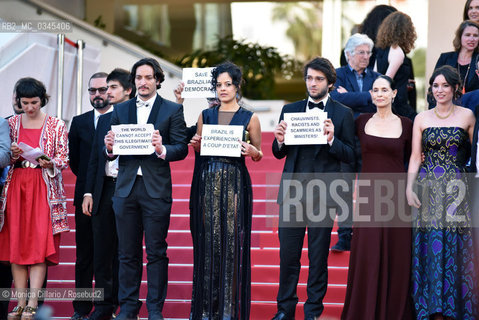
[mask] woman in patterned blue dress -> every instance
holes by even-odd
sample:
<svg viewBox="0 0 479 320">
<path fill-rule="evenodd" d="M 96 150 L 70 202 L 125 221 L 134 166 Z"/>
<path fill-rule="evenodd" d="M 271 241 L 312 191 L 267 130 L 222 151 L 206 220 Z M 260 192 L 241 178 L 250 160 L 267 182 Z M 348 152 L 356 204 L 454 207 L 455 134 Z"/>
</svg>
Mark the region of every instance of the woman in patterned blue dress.
<svg viewBox="0 0 479 320">
<path fill-rule="evenodd" d="M 435 70 L 429 81 L 436 104 L 435 108 L 422 112 L 416 117 L 413 128 L 412 151 L 409 165 L 406 195 L 409 204 L 415 208 L 413 227 L 412 272 L 412 293 L 417 319 L 476 319 L 476 305 L 477 299 L 475 286 L 473 242 L 471 231 L 471 213 L 467 194 L 465 168 L 468 156 L 469 143 L 472 139 L 475 118 L 470 110 L 453 104 L 453 100 L 460 95 L 460 79 L 456 70 L 448 65 Z M 421 163 L 421 154 L 425 156 Z"/>
</svg>

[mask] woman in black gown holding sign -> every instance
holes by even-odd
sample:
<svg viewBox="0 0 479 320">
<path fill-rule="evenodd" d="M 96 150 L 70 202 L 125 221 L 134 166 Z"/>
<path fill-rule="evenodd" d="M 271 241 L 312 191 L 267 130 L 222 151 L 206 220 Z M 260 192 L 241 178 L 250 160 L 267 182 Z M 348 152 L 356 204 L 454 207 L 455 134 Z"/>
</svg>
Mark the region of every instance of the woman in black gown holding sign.
<svg viewBox="0 0 479 320">
<path fill-rule="evenodd" d="M 252 192 L 251 181 L 245 163 L 245 157 L 249 156 L 255 161 L 262 159 L 261 144 L 261 132 L 259 119 L 254 113 L 239 106 L 237 100 L 242 79 L 241 69 L 232 63 L 227 62 L 217 66 L 212 72 L 212 85 L 216 90 L 220 106 L 204 110 L 198 120 L 198 131 L 191 143 L 197 152 L 200 148 L 203 124 L 216 125 L 241 125 L 244 129 L 241 144 L 241 157 L 211 156 L 202 156 L 199 178 L 199 190 L 193 208 L 192 222 L 195 226 L 194 243 L 195 260 L 193 280 L 193 288 L 190 319 L 249 319 L 251 282 L 250 255 L 250 246 L 252 211 Z M 250 143 L 246 142 L 249 135 Z"/>
</svg>

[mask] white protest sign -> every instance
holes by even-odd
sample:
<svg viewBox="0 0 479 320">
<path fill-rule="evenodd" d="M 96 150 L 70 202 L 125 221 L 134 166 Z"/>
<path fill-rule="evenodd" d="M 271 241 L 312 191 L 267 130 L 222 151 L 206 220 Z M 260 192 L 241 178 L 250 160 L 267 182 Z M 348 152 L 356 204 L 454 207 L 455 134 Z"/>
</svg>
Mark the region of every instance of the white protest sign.
<svg viewBox="0 0 479 320">
<path fill-rule="evenodd" d="M 113 148 L 113 155 L 146 155 L 151 154 L 155 151 L 152 142 L 152 136 L 154 129 L 153 124 L 149 123 L 147 124 L 132 124 L 116 125 L 112 126 L 112 130 L 115 134 L 115 138 Z"/>
<path fill-rule="evenodd" d="M 215 91 L 211 91 L 211 72 L 214 68 L 183 68 L 183 76 L 182 80 L 185 84 L 184 89 L 182 93 L 182 98 L 215 98 Z"/>
<path fill-rule="evenodd" d="M 244 127 L 240 125 L 208 125 L 204 124 L 202 130 L 201 147 L 200 156 L 216 156 L 239 157 L 241 156 L 241 145 L 239 141 L 242 141 Z"/>
<path fill-rule="evenodd" d="M 284 120 L 287 124 L 284 143 L 287 145 L 300 145 L 323 144 L 327 144 L 327 135 L 324 135 L 324 122 L 327 118 L 327 112 L 319 110 L 309 113 L 302 112 L 298 113 L 284 113 Z"/>
</svg>

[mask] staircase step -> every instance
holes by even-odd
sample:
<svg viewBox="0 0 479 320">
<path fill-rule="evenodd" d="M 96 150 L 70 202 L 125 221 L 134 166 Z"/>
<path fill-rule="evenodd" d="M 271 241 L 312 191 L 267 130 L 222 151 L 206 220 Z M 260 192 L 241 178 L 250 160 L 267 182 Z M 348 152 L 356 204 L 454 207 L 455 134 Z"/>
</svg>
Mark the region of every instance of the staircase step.
<svg viewBox="0 0 479 320">
<path fill-rule="evenodd" d="M 270 131 L 262 134 L 262 149 L 264 156 L 261 162 L 254 162 L 250 159 L 245 160 L 252 180 L 254 201 L 253 206 L 251 264 L 252 293 L 251 320 L 270 319 L 276 312 L 276 296 L 278 288 L 279 272 L 278 207 L 276 200 L 285 159 L 277 160 L 272 154 L 271 146 L 274 136 Z M 189 319 L 193 265 L 193 258 L 189 219 L 189 198 L 194 161 L 194 154 L 190 147 L 188 157 L 184 160 L 171 163 L 173 194 L 172 212 L 168 237 L 169 277 L 168 295 L 164 308 L 164 314 L 167 319 Z M 68 169 L 63 171 L 63 177 L 67 199 L 68 218 L 72 232 L 61 234 L 60 265 L 49 268 L 48 273 L 49 280 L 48 287 L 67 288 L 74 288 L 75 236 L 75 230 L 73 198 L 76 176 Z M 339 253 L 330 252 L 328 263 L 328 289 L 325 299 L 325 309 L 320 319 L 339 319 L 345 295 L 349 260 L 349 252 Z M 306 298 L 306 286 L 308 274 L 307 235 L 305 235 L 298 289 L 299 302 L 296 311 L 296 319 L 303 319 L 303 305 Z M 69 319 L 73 313 L 71 301 L 51 301 L 47 303 L 54 307 L 54 317 L 62 319 Z M 146 295 L 146 255 L 144 252 L 143 281 L 140 288 L 140 298 L 144 302 Z M 331 246 L 337 242 L 336 225 L 331 236 Z M 148 315 L 144 303 L 139 316 L 146 320 Z"/>
</svg>

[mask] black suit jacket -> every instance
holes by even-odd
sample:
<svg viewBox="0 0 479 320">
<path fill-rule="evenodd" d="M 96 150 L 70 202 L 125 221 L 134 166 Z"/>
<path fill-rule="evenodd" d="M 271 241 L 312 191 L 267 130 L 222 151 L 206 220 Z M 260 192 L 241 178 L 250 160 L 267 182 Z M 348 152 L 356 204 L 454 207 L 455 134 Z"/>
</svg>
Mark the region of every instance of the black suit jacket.
<svg viewBox="0 0 479 320">
<path fill-rule="evenodd" d="M 110 129 L 111 128 L 110 123 L 112 113 L 108 113 L 101 116 L 98 121 L 96 130 L 94 135 L 92 147 L 88 166 L 86 182 L 84 192 L 87 193 L 91 193 L 93 200 L 92 215 L 94 215 L 98 212 L 98 208 L 102 192 L 105 173 L 105 168 L 107 161 L 103 155 L 104 151 L 104 138 Z"/>
<path fill-rule="evenodd" d="M 332 120 L 334 127 L 334 140 L 331 146 L 328 144 L 320 146 L 315 159 L 310 159 L 314 162 L 315 172 L 333 173 L 337 173 L 341 172 L 341 162 L 351 163 L 354 159 L 354 136 L 355 132 L 353 114 L 351 109 L 334 100 L 329 98 L 324 110 L 328 113 L 328 117 Z M 302 145 L 283 145 L 279 148 L 277 140 L 274 138 L 272 149 L 274 156 L 279 159 L 286 157 L 283 172 L 282 181 L 287 174 L 297 172 L 296 166 L 298 153 Z M 282 110 L 279 121 L 284 120 L 284 113 L 305 112 L 307 100 L 300 101 L 285 105 Z M 283 183 L 281 183 L 280 190 L 278 194 L 278 203 L 282 204 L 282 191 Z"/>
<path fill-rule="evenodd" d="M 83 199 L 85 185 L 86 181 L 88 165 L 95 130 L 94 123 L 94 111 L 92 110 L 77 116 L 73 117 L 68 135 L 69 145 L 69 152 L 70 166 L 72 171 L 77 177 L 75 186 L 74 201 L 74 205 L 77 207 L 81 207 Z"/>
<path fill-rule="evenodd" d="M 467 78 L 464 85 L 467 93 L 473 90 L 479 89 L 479 81 L 477 81 L 477 77 L 476 73 L 477 67 L 477 62 L 479 58 L 478 53 L 474 52 L 471 61 L 471 67 L 467 75 Z M 441 53 L 441 54 L 436 64 L 435 69 L 444 65 L 449 65 L 457 69 L 458 61 L 458 52 L 456 51 L 451 52 Z M 460 79 L 463 80 L 465 79 Z"/>
<path fill-rule="evenodd" d="M 188 153 L 187 140 L 187 134 L 182 105 L 173 102 L 165 99 L 157 95 L 149 116 L 147 123 L 152 123 L 155 129 L 159 130 L 162 137 L 162 142 L 167 151 L 165 160 L 161 159 L 154 153 L 147 155 L 122 155 L 119 159 L 119 171 L 116 185 L 115 196 L 120 197 L 128 197 L 133 187 L 139 166 L 141 166 L 143 178 L 149 198 L 160 198 L 170 202 L 172 201 L 172 196 L 171 175 L 169 162 L 184 159 Z M 111 125 L 128 124 L 137 124 L 136 97 L 123 103 L 116 105 L 112 113 L 111 120 Z"/>
</svg>

